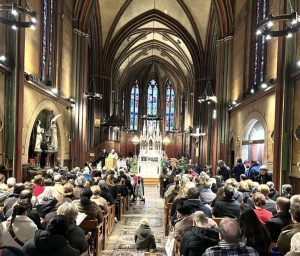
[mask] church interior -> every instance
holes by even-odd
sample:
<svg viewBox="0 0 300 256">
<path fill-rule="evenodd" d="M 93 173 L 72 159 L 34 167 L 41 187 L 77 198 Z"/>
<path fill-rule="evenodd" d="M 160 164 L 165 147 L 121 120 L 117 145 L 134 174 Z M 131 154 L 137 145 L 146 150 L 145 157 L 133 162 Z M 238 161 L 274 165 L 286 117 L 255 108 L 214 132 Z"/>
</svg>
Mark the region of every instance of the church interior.
<svg viewBox="0 0 300 256">
<path fill-rule="evenodd" d="M 0 170 L 6 178 L 15 177 L 18 183 L 28 181 L 35 173 L 43 174 L 47 169 L 64 168 L 71 170 L 76 167 L 83 169 L 86 163 L 97 164 L 102 157 L 104 148 L 109 153 L 113 150 L 121 157 L 136 157 L 138 173 L 145 176 L 146 194 L 153 197 L 129 206 L 124 216 L 151 216 L 144 207 L 152 207 L 157 216 L 157 231 L 164 221 L 164 202 L 159 200 L 160 212 L 155 212 L 155 197 L 159 198 L 159 174 L 163 158 L 179 160 L 184 156 L 191 166 L 210 166 L 212 175 L 217 174 L 218 160 L 222 160 L 232 169 L 238 157 L 245 161 L 255 160 L 267 168 L 277 191 L 284 184 L 292 184 L 294 194 L 300 193 L 300 106 L 297 99 L 300 93 L 300 18 L 297 14 L 300 10 L 300 0 L 58 0 L 2 0 L 0 4 Z M 97 255 L 127 255 L 125 246 L 119 250 L 112 249 L 115 241 L 107 239 L 110 250 Z M 164 238 L 162 228 L 158 231 L 161 245 Z M 158 250 L 158 255 L 166 255 Z"/>
</svg>

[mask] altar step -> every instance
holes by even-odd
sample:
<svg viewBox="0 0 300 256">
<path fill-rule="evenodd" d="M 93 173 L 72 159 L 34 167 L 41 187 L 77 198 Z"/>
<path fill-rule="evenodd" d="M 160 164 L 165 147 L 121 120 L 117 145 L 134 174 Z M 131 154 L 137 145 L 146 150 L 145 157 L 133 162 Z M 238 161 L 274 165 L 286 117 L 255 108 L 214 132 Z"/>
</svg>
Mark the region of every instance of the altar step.
<svg viewBox="0 0 300 256">
<path fill-rule="evenodd" d="M 149 178 L 144 178 L 144 186 L 148 186 L 159 185 L 159 178 L 151 178 L 147 177 Z"/>
</svg>

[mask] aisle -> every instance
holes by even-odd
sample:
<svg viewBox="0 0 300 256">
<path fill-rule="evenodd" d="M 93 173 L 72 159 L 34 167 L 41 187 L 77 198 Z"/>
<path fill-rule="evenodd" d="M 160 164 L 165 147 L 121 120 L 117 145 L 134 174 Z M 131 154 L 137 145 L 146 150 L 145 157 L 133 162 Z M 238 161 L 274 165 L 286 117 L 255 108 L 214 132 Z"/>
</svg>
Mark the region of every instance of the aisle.
<svg viewBox="0 0 300 256">
<path fill-rule="evenodd" d="M 150 226 L 154 233 L 156 239 L 157 251 L 156 253 L 141 253 L 138 255 L 149 255 L 162 256 L 166 255 L 164 249 L 164 245 L 165 243 L 163 229 L 164 229 L 163 218 L 163 210 L 164 204 L 163 200 L 159 196 L 159 189 L 155 186 L 149 186 L 145 188 L 145 203 L 138 200 L 132 204 L 130 208 L 124 216 L 121 221 L 117 223 L 114 230 L 112 234 L 109 238 L 107 244 L 106 250 L 101 252 L 99 255 L 103 255 L 106 256 L 110 255 L 117 256 L 135 256 L 139 254 L 135 248 L 134 237 L 135 231 L 139 225 L 140 220 L 144 218 L 149 218 Z"/>
</svg>

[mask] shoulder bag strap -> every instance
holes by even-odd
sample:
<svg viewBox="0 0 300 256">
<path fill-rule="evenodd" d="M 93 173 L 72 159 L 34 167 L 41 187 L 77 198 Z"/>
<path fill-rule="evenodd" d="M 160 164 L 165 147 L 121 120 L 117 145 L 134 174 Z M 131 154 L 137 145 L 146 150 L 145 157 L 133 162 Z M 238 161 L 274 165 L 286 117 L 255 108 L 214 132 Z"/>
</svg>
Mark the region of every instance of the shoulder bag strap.
<svg viewBox="0 0 300 256">
<path fill-rule="evenodd" d="M 24 243 L 19 239 L 18 238 L 14 232 L 13 229 L 12 224 L 11 222 L 8 228 L 8 230 L 11 236 L 14 240 L 15 242 L 19 244 L 19 245 L 23 247 Z"/>
</svg>

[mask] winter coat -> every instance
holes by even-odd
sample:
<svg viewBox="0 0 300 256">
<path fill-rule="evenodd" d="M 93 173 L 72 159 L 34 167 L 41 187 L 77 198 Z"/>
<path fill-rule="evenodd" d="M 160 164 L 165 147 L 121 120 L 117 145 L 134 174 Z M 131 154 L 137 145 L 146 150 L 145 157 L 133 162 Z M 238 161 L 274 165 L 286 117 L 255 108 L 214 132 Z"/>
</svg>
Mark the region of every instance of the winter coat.
<svg viewBox="0 0 300 256">
<path fill-rule="evenodd" d="M 218 167 L 217 170 L 217 175 L 221 175 L 222 176 L 224 181 L 226 181 L 229 177 L 230 179 L 230 168 L 226 166 L 220 166 L 222 167 Z"/>
<path fill-rule="evenodd" d="M 270 192 L 268 196 L 271 200 L 276 201 L 279 196 L 278 190 L 277 192 L 274 188 L 270 188 Z"/>
<path fill-rule="evenodd" d="M 175 239 L 181 241 L 182 237 L 183 236 L 185 232 L 190 231 L 193 227 L 193 214 L 188 214 L 190 215 L 185 215 L 180 217 L 175 221 L 174 234 Z"/>
<path fill-rule="evenodd" d="M 0 251 L 0 255 L 7 256 L 26 256 L 22 250 L 18 248 L 7 246 L 2 246 L 4 247 L 0 247 L 0 250 L 2 250 L 2 255 Z"/>
<path fill-rule="evenodd" d="M 84 213 L 87 215 L 86 218 L 86 220 L 94 220 L 94 219 L 98 221 L 98 224 L 102 223 L 104 220 L 104 219 L 101 208 L 94 202 L 92 200 L 88 205 L 84 206 L 81 205 L 80 200 L 76 200 L 72 202 L 77 206 L 79 212 Z"/>
<path fill-rule="evenodd" d="M 202 255 L 205 251 L 206 249 L 210 247 L 218 244 L 219 240 L 219 235 L 217 231 L 213 229 L 194 226 L 191 231 L 189 231 L 185 232 L 182 238 L 180 245 L 180 255 L 187 256 L 193 256 Z"/>
<path fill-rule="evenodd" d="M 283 255 L 289 251 L 290 249 L 290 244 L 292 236 L 297 233 L 300 232 L 300 223 L 295 223 L 290 225 L 289 225 L 282 229 L 282 232 L 281 232 L 277 241 L 277 246 L 280 250 L 282 254 Z"/>
<path fill-rule="evenodd" d="M 255 181 L 256 181 L 260 184 L 265 184 L 270 181 L 272 181 L 272 174 L 268 173 L 267 173 L 263 175 L 259 174 L 259 175 L 255 177 Z"/>
<path fill-rule="evenodd" d="M 102 197 L 111 205 L 115 203 L 115 201 L 112 195 L 109 190 L 103 187 L 101 187 L 101 191 L 100 196 Z"/>
<path fill-rule="evenodd" d="M 266 221 L 265 225 L 269 232 L 271 236 L 273 242 L 276 243 L 278 238 L 280 234 L 282 229 L 290 224 L 291 224 L 291 217 L 289 213 L 287 212 L 278 212 L 277 214 L 268 220 Z"/>
<path fill-rule="evenodd" d="M 245 173 L 245 167 L 243 163 L 238 163 L 238 164 L 234 166 L 231 173 L 232 177 L 236 179 L 236 181 L 240 182 L 240 175 Z"/>
<path fill-rule="evenodd" d="M 156 249 L 155 237 L 154 236 L 152 231 L 148 225 L 144 225 L 142 224 L 137 230 L 134 236 L 134 238 L 136 245 L 137 249 Z"/>
<path fill-rule="evenodd" d="M 186 205 L 190 207 L 192 212 L 193 213 L 197 211 L 203 211 L 206 216 L 210 218 L 212 217 L 212 214 L 210 208 L 203 204 L 200 199 L 189 199 L 186 201 Z"/>
<path fill-rule="evenodd" d="M 226 217 L 224 216 L 231 217 L 235 217 L 235 218 L 239 217 L 240 211 L 240 205 L 236 200 L 224 197 L 225 198 L 220 199 L 215 202 L 213 214 L 216 217 Z"/>
<path fill-rule="evenodd" d="M 80 256 L 80 252 L 69 245 L 68 241 L 66 237 L 62 235 L 53 235 L 47 231 L 44 231 L 38 230 L 35 235 L 34 239 L 29 240 L 23 247 L 23 250 L 27 256 Z"/>
<path fill-rule="evenodd" d="M 246 176 L 253 181 L 255 181 L 256 176 L 259 174 L 259 164 L 255 164 L 251 166 L 250 167 L 250 168 L 245 171 Z"/>
<path fill-rule="evenodd" d="M 35 233 L 38 228 L 37 227 L 34 223 L 29 217 L 22 215 L 17 215 L 14 221 L 13 220 L 12 228 L 15 235 L 20 241 L 24 243 L 33 238 Z M 17 243 L 12 237 L 8 229 L 11 218 L 9 218 L 7 222 L 3 222 L 2 225 L 2 231 L 3 229 L 1 240 L 1 244 L 6 246 L 10 246 L 19 248 L 23 247 Z"/>
<path fill-rule="evenodd" d="M 200 198 L 203 203 L 211 204 L 211 203 L 214 199 L 216 196 L 216 194 L 211 191 L 213 190 L 204 188 L 200 191 Z"/>
<path fill-rule="evenodd" d="M 88 245 L 87 240 L 86 240 L 84 231 L 78 226 L 77 226 L 75 222 L 69 224 L 67 234 L 66 232 L 66 237 L 70 245 L 71 246 L 76 249 L 82 254 L 84 252 L 88 249 Z"/>
</svg>

